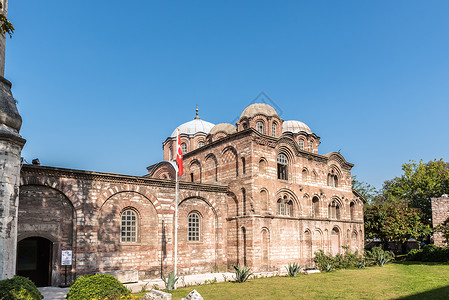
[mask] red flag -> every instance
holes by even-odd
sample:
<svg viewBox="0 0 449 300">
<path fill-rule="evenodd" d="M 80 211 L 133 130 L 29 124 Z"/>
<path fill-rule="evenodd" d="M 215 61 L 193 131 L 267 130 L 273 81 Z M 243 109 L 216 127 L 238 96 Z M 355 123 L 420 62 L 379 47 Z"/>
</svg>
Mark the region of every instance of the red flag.
<svg viewBox="0 0 449 300">
<path fill-rule="evenodd" d="M 180 135 L 178 129 L 177 147 L 177 156 L 176 160 L 178 167 L 178 176 L 182 176 L 183 174 L 183 155 L 182 151 Z"/>
</svg>

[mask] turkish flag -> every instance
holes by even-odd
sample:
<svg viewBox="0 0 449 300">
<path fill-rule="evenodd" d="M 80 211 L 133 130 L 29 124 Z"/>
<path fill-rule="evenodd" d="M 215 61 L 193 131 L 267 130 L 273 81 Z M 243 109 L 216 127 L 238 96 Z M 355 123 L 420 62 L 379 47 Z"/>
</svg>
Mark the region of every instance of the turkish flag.
<svg viewBox="0 0 449 300">
<path fill-rule="evenodd" d="M 178 176 L 182 176 L 183 174 L 183 155 L 182 151 L 181 142 L 179 131 L 178 130 L 177 147 L 177 156 L 176 160 L 178 167 Z"/>
</svg>

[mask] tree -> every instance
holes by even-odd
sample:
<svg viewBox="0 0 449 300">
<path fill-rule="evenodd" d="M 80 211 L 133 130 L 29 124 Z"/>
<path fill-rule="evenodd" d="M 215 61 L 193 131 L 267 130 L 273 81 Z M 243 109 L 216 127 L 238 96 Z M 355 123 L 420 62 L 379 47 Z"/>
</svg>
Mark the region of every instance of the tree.
<svg viewBox="0 0 449 300">
<path fill-rule="evenodd" d="M 356 190 L 361 196 L 365 198 L 365 200 L 369 203 L 371 203 L 378 193 L 377 189 L 376 188 L 365 182 L 357 180 L 356 174 L 351 177 L 352 185 L 352 189 Z"/>
<path fill-rule="evenodd" d="M 407 203 L 396 204 L 384 203 L 377 203 L 365 206 L 365 234 L 366 238 L 378 238 L 385 242 L 392 241 L 397 241 L 401 242 L 404 254 L 407 240 L 413 238 L 418 240 L 426 238 L 432 231 L 429 225 L 425 224 L 424 220 L 424 216 L 419 208 L 410 207 Z"/>
<path fill-rule="evenodd" d="M 5 34 L 5 33 L 9 34 L 10 38 L 11 38 L 14 31 L 15 30 L 13 24 L 7 19 L 6 15 L 2 12 L 0 12 L 0 33 Z M 0 9 L 3 9 L 3 5 L 1 1 L 0 4 Z"/>
<path fill-rule="evenodd" d="M 408 203 L 411 207 L 418 208 L 423 212 L 425 224 L 431 224 L 431 198 L 440 196 L 449 193 L 449 164 L 440 159 L 432 161 L 427 163 L 411 161 L 402 165 L 403 175 L 385 182 L 383 186 L 381 195 L 377 198 L 377 202 L 392 203 Z"/>
</svg>

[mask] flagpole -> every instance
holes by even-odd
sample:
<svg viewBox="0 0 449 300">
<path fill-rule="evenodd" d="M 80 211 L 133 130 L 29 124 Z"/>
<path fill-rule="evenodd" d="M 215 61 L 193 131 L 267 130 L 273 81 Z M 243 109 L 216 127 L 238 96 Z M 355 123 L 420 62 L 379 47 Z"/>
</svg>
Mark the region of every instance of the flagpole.
<svg viewBox="0 0 449 300">
<path fill-rule="evenodd" d="M 177 166 L 176 171 L 176 175 L 175 200 L 175 206 L 174 227 L 174 273 L 175 279 L 177 276 L 177 264 L 178 244 L 178 193 L 179 187 L 178 174 L 179 166 Z M 179 136 L 179 128 L 177 131 L 177 142 L 176 144 L 178 148 L 179 140 L 178 142 Z M 174 287 L 176 290 L 176 283 Z"/>
</svg>

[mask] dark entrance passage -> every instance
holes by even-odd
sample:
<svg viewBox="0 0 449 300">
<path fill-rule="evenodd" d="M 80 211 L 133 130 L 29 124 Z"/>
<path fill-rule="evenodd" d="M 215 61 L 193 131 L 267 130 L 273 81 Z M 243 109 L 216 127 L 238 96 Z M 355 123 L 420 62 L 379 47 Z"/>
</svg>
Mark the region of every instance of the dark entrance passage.
<svg viewBox="0 0 449 300">
<path fill-rule="evenodd" d="M 37 287 L 51 285 L 51 268 L 52 246 L 52 242 L 47 239 L 40 237 L 31 237 L 20 241 L 18 244 L 17 255 L 17 275 L 27 277 L 35 283 Z"/>
</svg>

